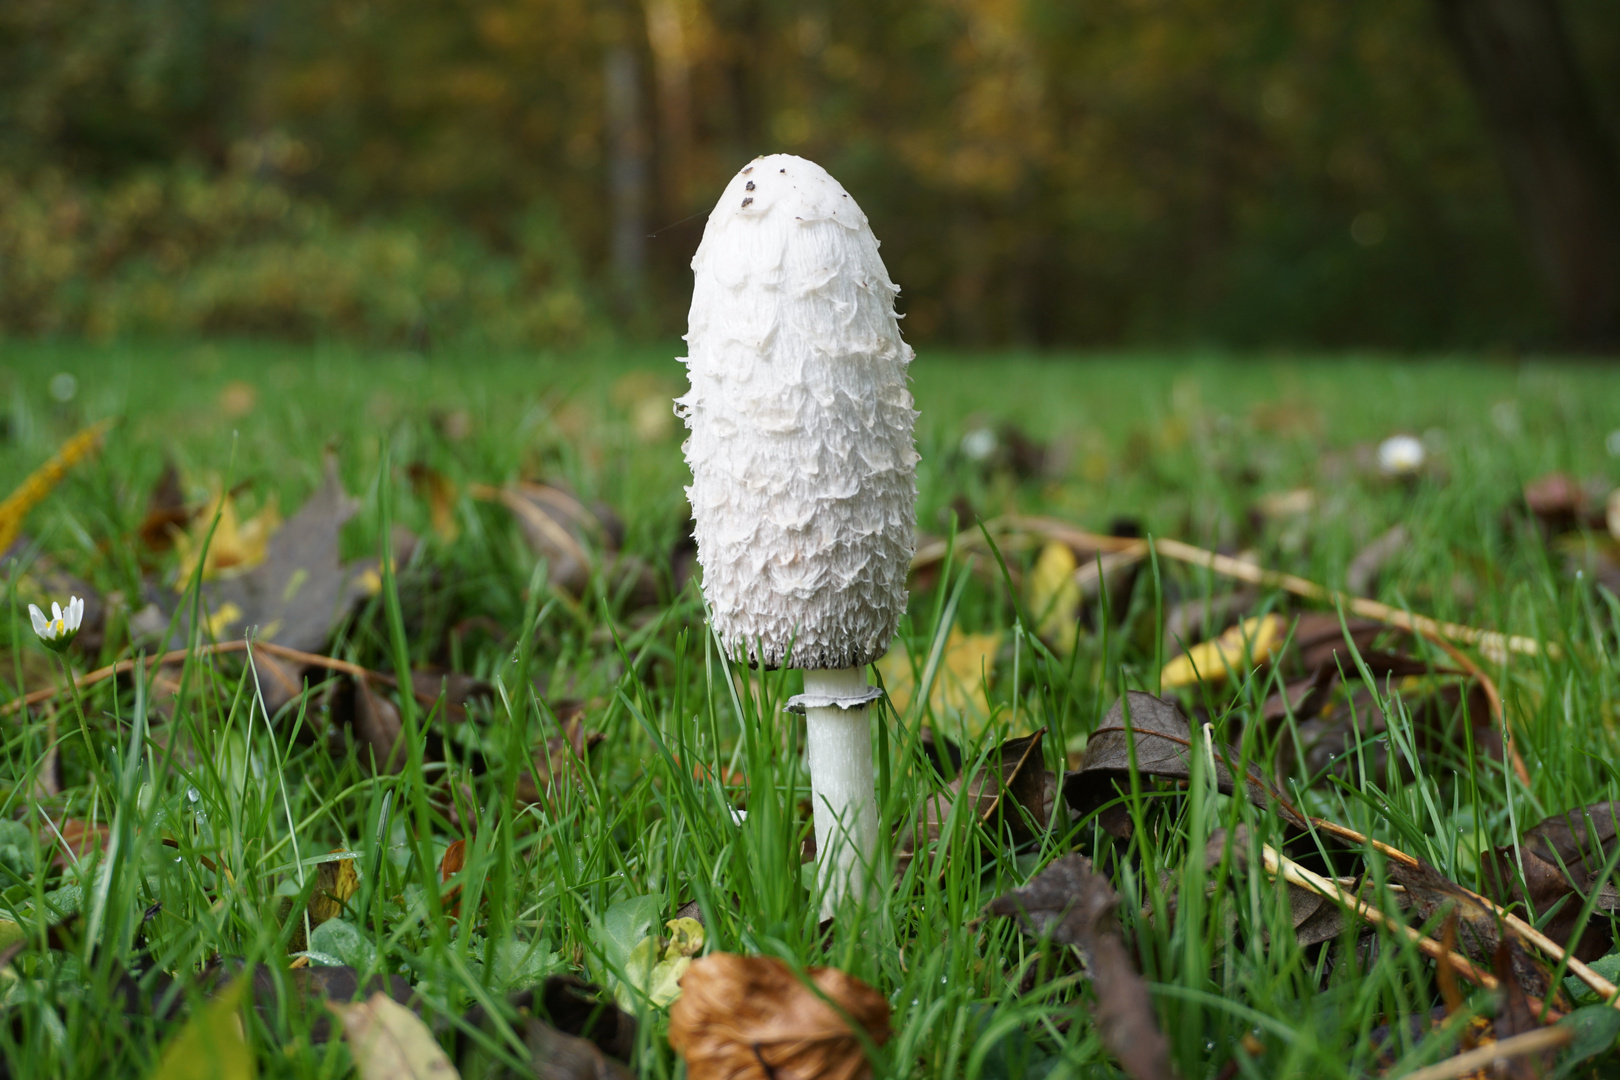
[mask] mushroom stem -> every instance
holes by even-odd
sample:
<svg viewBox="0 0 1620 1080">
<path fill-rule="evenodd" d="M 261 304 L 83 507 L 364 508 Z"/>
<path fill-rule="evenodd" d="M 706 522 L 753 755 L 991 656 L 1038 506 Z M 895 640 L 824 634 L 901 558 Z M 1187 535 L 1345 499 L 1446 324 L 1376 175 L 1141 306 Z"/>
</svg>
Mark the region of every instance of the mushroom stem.
<svg viewBox="0 0 1620 1080">
<path fill-rule="evenodd" d="M 831 916 L 846 896 L 865 902 L 870 899 L 867 883 L 877 849 L 879 829 L 868 705 L 806 706 L 806 753 L 811 781 L 819 882 L 823 895 L 822 916 Z M 805 696 L 858 701 L 870 697 L 864 667 L 804 671 Z"/>
</svg>

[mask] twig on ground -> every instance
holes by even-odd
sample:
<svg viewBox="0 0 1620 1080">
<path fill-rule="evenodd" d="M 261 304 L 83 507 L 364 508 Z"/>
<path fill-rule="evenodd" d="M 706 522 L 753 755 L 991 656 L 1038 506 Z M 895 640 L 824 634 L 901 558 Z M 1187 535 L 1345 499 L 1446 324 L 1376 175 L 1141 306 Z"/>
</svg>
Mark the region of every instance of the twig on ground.
<svg viewBox="0 0 1620 1080">
<path fill-rule="evenodd" d="M 1462 1053 L 1427 1067 L 1405 1074 L 1404 1080 L 1456 1080 L 1497 1063 L 1564 1046 L 1574 1037 L 1570 1028 L 1554 1025 L 1506 1038 Z"/>
<path fill-rule="evenodd" d="M 1510 652 L 1557 657 L 1559 652 L 1554 644 L 1542 645 L 1533 639 L 1441 621 L 1411 613 L 1380 602 L 1331 589 L 1295 575 L 1272 570 L 1173 539 L 1156 537 L 1151 544 L 1160 555 L 1264 587 L 1277 588 L 1328 606 L 1340 605 L 1353 614 L 1423 634 L 1430 634 L 1500 654 Z M 994 534 L 1031 532 L 1080 548 L 1100 552 L 1146 554 L 1150 547 L 1147 540 L 1104 536 L 1050 518 L 1009 515 L 984 523 L 985 531 Z M 912 563 L 913 571 L 939 561 L 951 545 L 944 540 L 920 547 Z M 976 530 L 959 534 L 954 541 L 959 550 L 980 546 L 986 542 Z"/>
<path fill-rule="evenodd" d="M 235 640 L 187 649 L 174 650 L 146 660 L 149 669 L 183 661 L 190 655 L 197 658 L 241 652 L 251 648 L 291 662 L 340 672 L 358 678 L 372 678 L 397 687 L 397 679 L 384 673 L 374 671 L 348 661 L 306 652 L 262 641 L 251 643 L 245 640 Z M 81 676 L 70 683 L 77 691 L 133 670 L 138 660 L 133 658 L 117 662 Z M 61 692 L 61 686 L 52 686 L 31 692 L 0 707 L 0 716 L 6 716 L 53 698 Z M 437 700 L 437 695 L 412 690 L 418 700 L 430 704 Z"/>
<path fill-rule="evenodd" d="M 1569 971 L 1616 1008 L 1620 1010 L 1620 988 L 1566 951 L 1563 947 L 1533 926 L 1489 899 L 1457 885 L 1458 889 L 1471 900 L 1498 917 L 1524 940 L 1540 949 L 1554 961 L 1566 963 Z M 1339 838 L 1367 845 L 1379 851 L 1387 857 L 1415 867 L 1421 864 L 1418 858 L 1348 827 L 1314 816 L 1310 820 L 1313 826 Z"/>
</svg>

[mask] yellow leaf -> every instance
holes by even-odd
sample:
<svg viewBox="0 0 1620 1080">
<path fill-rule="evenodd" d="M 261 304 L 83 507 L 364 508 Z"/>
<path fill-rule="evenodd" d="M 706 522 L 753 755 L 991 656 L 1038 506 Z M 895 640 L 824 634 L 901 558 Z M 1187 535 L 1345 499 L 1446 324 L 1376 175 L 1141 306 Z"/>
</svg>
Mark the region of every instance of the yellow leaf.
<svg viewBox="0 0 1620 1080">
<path fill-rule="evenodd" d="M 258 513 L 244 520 L 240 519 L 233 495 L 226 493 L 216 493 L 205 510 L 196 516 L 190 532 L 175 532 L 175 545 L 180 554 L 180 569 L 175 585 L 176 591 L 183 592 L 189 585 L 205 540 L 208 544 L 203 570 L 203 580 L 244 573 L 265 561 L 270 537 L 282 523 L 276 498 L 272 495 Z M 217 513 L 218 525 L 213 525 Z M 214 534 L 208 537 L 211 526 Z"/>
<path fill-rule="evenodd" d="M 308 912 L 311 926 L 318 925 L 342 914 L 345 905 L 355 894 L 358 888 L 358 879 L 354 859 L 348 858 L 318 864 L 316 886 L 308 905 Z M 333 853 L 342 852 L 343 848 L 336 848 Z"/>
<path fill-rule="evenodd" d="M 28 513 L 48 495 L 72 466 L 92 455 L 100 448 L 104 434 L 113 424 L 113 420 L 104 420 L 77 433 L 65 443 L 54 456 L 25 479 L 0 505 L 0 553 L 9 548 L 15 540 Z"/>
<path fill-rule="evenodd" d="M 1226 631 L 1217 638 L 1197 645 L 1166 663 L 1161 673 L 1161 686 L 1167 689 L 1194 685 L 1200 682 L 1211 684 L 1226 680 L 1229 670 L 1240 671 L 1246 666 L 1245 658 L 1256 664 L 1268 659 L 1283 642 L 1286 625 L 1283 615 L 1274 614 L 1252 617 Z"/>
<path fill-rule="evenodd" d="M 1029 610 L 1037 621 L 1036 630 L 1039 637 L 1052 644 L 1058 653 L 1065 656 L 1073 651 L 1077 638 L 1081 588 L 1075 577 L 1078 561 L 1068 545 L 1053 541 L 1044 547 L 1031 570 L 1027 584 Z"/>
<path fill-rule="evenodd" d="M 422 1020 L 384 993 L 376 992 L 365 1002 L 340 1004 L 329 1001 L 326 1006 L 340 1018 L 360 1076 L 364 1080 L 459 1080 L 459 1074 Z"/>
<path fill-rule="evenodd" d="M 245 1038 L 239 1012 L 247 981 L 239 978 L 196 1012 L 176 1037 L 170 1042 L 157 1066 L 150 1075 L 151 1080 L 252 1080 L 256 1073 L 254 1059 Z"/>
<path fill-rule="evenodd" d="M 991 674 L 1002 636 L 999 632 L 968 634 L 952 626 L 927 700 L 936 720 L 956 720 L 967 735 L 978 734 L 990 713 L 986 684 Z M 912 704 L 916 691 L 911 662 L 902 650 L 892 650 L 876 663 L 893 706 L 897 712 L 904 713 Z"/>
</svg>

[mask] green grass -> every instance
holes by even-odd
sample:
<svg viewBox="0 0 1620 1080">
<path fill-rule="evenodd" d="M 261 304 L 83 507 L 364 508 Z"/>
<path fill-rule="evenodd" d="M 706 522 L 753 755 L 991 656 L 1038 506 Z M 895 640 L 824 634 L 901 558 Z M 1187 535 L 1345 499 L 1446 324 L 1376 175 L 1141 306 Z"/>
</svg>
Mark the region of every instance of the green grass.
<svg viewBox="0 0 1620 1080">
<path fill-rule="evenodd" d="M 143 562 L 132 541 L 166 457 L 178 464 L 192 495 L 235 484 L 245 511 L 276 498 L 289 514 L 319 485 L 326 450 L 363 508 L 343 535 L 346 556 L 372 556 L 393 522 L 424 537 L 413 558 L 339 629 L 332 654 L 386 672 L 438 663 L 499 684 L 497 700 L 461 726 L 402 701 L 410 755 L 398 776 L 377 776 L 312 693 L 267 720 L 238 657 L 188 663 L 180 696 L 155 707 L 140 680 L 105 681 L 82 697 L 99 758 L 87 752 L 72 702 L 5 718 L 0 737 L 0 820 L 0 913 L 33 943 L 0 978 L 0 1057 L 13 1077 L 148 1076 L 180 1023 L 151 1016 L 169 977 L 179 1004 L 198 1000 L 201 973 L 223 963 L 286 968 L 285 898 L 309 895 L 317 859 L 336 848 L 360 853 L 349 960 L 406 977 L 444 1033 L 468 1010 L 551 972 L 615 982 L 609 910 L 665 921 L 692 899 L 703 907 L 709 947 L 845 968 L 889 998 L 895 1035 L 876 1062 L 880 1077 L 1105 1076 L 1109 1061 L 1085 1008 L 1090 992 L 1072 963 L 982 907 L 1069 849 L 1093 853 L 1125 897 L 1119 917 L 1138 953 L 1183 1077 L 1216 1076 L 1246 1034 L 1266 1047 L 1239 1075 L 1351 1077 L 1378 1069 L 1379 1029 L 1438 1002 L 1432 963 L 1388 936 L 1371 956 L 1341 952 L 1334 963 L 1293 946 L 1281 892 L 1228 857 L 1205 868 L 1209 834 L 1242 823 L 1270 838 L 1277 824 L 1246 801 L 1143 787 L 1132 842 L 1110 841 L 1093 820 L 1069 821 L 1027 851 L 979 841 L 965 813 L 953 814 L 932 860 L 918 860 L 876 911 L 820 931 L 797 854 L 808 825 L 800 731 L 779 712 L 798 676 L 728 671 L 708 639 L 695 586 L 673 592 L 669 554 L 685 527 L 679 431 L 636 405 L 680 391 L 676 349 L 557 356 L 399 355 L 222 343 L 159 347 L 0 344 L 0 491 L 9 490 L 84 422 L 121 417 L 100 459 L 77 470 L 27 521 L 30 540 L 10 567 L 0 650 L 4 700 L 59 680 L 29 630 L 26 607 L 41 556 L 123 601 L 175 586 L 173 555 Z M 1263 564 L 1337 586 L 1356 551 L 1398 521 L 1413 538 L 1380 578 L 1380 600 L 1559 644 L 1559 654 L 1493 666 L 1532 781 L 1522 786 L 1493 763 L 1412 746 L 1402 686 L 1373 687 L 1413 772 L 1301 784 L 1294 793 L 1314 811 L 1418 854 L 1473 886 L 1481 852 L 1554 811 L 1620 797 L 1616 599 L 1571 576 L 1512 512 L 1522 482 L 1553 469 L 1620 483 L 1604 437 L 1620 427 L 1620 373 L 1611 367 L 1460 358 L 925 355 L 916 360 L 921 530 L 944 534 L 954 511 L 1046 513 L 1096 530 L 1130 517 L 1156 535 L 1255 551 Z M 1002 634 L 987 688 L 992 713 L 966 751 L 974 762 L 1005 738 L 1047 725 L 1047 767 L 1063 770 L 1123 687 L 1157 690 L 1158 621 L 1173 600 L 1231 592 L 1232 583 L 1164 561 L 1144 576 L 1114 626 L 1089 613 L 1073 656 L 1059 657 L 1032 635 L 1026 597 L 985 557 L 954 559 L 914 600 L 894 646 L 920 667 L 948 627 Z M 624 550 L 652 566 L 662 600 L 637 610 L 598 577 L 580 599 L 549 589 L 507 510 L 466 497 L 465 485 L 524 478 L 561 482 L 623 518 Z M 263 1076 L 344 1076 L 353 1066 L 342 1042 L 311 1043 L 309 1010 L 251 1014 L 248 1031 Z M 898 824 L 941 786 L 919 751 L 924 701 L 883 723 L 885 822 Z M 512 794 L 568 698 L 602 741 L 545 805 L 517 806 Z M 975 471 L 957 449 L 969 428 L 1010 421 L 1052 446 L 1062 464 L 1036 479 Z M 1257 760 L 1266 752 L 1252 716 L 1272 688 L 1264 672 L 1186 698 Z M 1414 486 L 1380 482 L 1367 466 L 1372 444 L 1397 430 L 1426 434 L 1436 467 Z M 117 853 L 51 869 L 52 827 L 69 818 L 111 825 Z M 438 537 L 407 473 L 425 463 L 458 485 L 455 539 Z M 641 1003 L 636 1068 L 645 1078 L 682 1075 L 665 1039 L 668 1012 Z M 460 920 L 448 917 L 436 874 L 445 846 L 468 838 Z M 1318 508 L 1302 521 L 1251 521 L 1259 497 L 1308 486 Z M 1452 1050 L 1401 1028 L 1381 1048 L 1407 1068 Z M 45 799 L 30 794 L 50 729 L 59 737 L 64 789 Z M 705 778 L 744 774 L 748 820 L 735 826 L 726 809 L 745 794 Z M 81 671 L 131 654 L 116 631 Z M 60 371 L 78 378 L 76 397 L 58 403 L 46 389 Z M 47 925 L 76 910 L 64 940 L 47 948 Z M 428 734 L 443 736 L 444 759 L 425 754 Z M 1293 609 L 1272 593 L 1254 608 Z M 1007 550 L 1016 571 L 1034 552 Z"/>
</svg>

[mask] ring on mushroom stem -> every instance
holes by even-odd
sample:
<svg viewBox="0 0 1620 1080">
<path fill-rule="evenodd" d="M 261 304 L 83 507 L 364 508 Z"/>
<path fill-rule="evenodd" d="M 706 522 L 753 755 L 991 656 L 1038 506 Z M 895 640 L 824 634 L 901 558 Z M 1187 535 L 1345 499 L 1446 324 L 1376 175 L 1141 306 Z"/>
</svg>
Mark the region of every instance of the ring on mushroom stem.
<svg viewBox="0 0 1620 1080">
<path fill-rule="evenodd" d="M 824 914 L 831 914 L 846 897 L 866 905 L 880 831 L 874 786 L 869 704 L 881 694 L 866 685 L 865 667 L 885 653 L 908 600 L 907 573 L 915 544 L 915 413 L 905 375 L 913 353 L 903 340 L 894 310 L 895 293 L 867 219 L 847 192 L 816 163 L 778 154 L 748 164 L 722 192 L 693 261 L 694 285 L 687 338 L 690 391 L 676 402 L 690 433 L 683 449 L 694 478 L 688 488 L 705 594 L 716 634 L 732 661 L 803 669 L 805 686 L 789 707 L 804 712 Z"/>
</svg>

